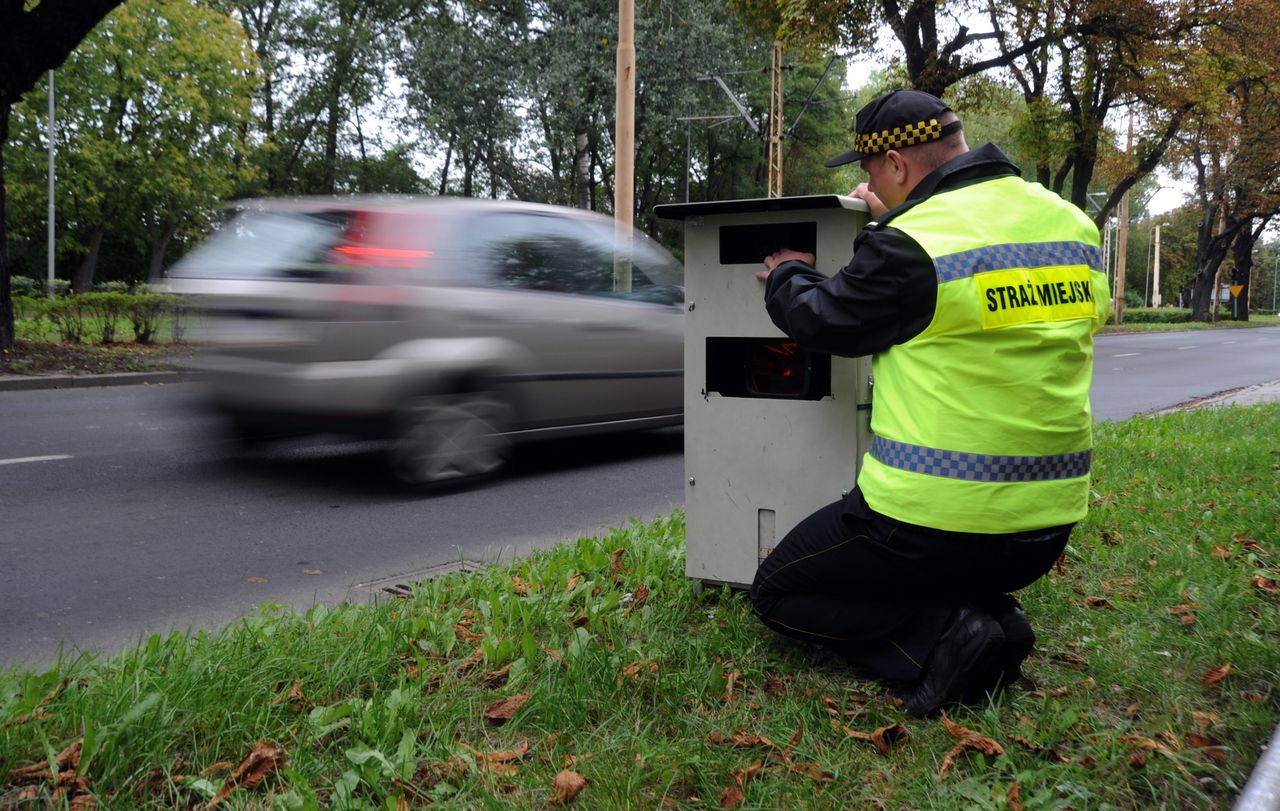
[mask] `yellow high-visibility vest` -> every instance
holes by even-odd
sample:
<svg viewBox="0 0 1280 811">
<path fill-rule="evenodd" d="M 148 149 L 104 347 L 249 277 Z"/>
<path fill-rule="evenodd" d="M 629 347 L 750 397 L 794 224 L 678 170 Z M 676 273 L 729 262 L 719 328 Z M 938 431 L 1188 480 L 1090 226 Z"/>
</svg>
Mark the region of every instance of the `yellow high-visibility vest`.
<svg viewBox="0 0 1280 811">
<path fill-rule="evenodd" d="M 920 335 L 874 356 L 873 439 L 857 482 L 872 509 L 904 522 L 950 531 L 1006 533 L 1063 525 L 1080 520 L 1086 514 L 1092 441 L 1089 393 L 1092 375 L 1093 335 L 1105 322 L 1110 299 L 1095 225 L 1078 208 L 1038 185 L 1013 177 L 1003 177 L 935 194 L 893 218 L 889 223 L 917 241 L 934 261 L 938 284 L 934 319 Z"/>
</svg>

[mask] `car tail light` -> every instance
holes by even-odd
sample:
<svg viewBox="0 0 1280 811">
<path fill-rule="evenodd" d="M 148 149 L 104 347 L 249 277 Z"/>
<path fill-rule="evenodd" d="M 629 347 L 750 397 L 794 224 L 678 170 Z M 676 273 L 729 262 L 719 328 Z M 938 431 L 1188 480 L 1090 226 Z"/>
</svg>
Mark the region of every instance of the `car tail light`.
<svg viewBox="0 0 1280 811">
<path fill-rule="evenodd" d="M 433 255 L 426 247 L 428 224 L 426 216 L 419 212 L 376 211 L 355 211 L 352 215 L 339 243 L 329 249 L 329 262 L 334 265 L 369 268 L 410 269 L 420 266 Z"/>
<path fill-rule="evenodd" d="M 420 249 L 389 248 L 347 243 L 339 245 L 331 249 L 333 264 L 372 267 L 410 268 L 431 257 L 431 251 Z"/>
</svg>

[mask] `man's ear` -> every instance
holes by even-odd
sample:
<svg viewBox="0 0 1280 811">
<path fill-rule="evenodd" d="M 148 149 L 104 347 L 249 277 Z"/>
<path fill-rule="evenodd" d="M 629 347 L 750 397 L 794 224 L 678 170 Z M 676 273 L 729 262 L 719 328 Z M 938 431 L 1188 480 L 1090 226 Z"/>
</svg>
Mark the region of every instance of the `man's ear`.
<svg viewBox="0 0 1280 811">
<path fill-rule="evenodd" d="M 903 184 L 907 181 L 908 169 L 907 163 L 901 153 L 896 150 L 888 150 L 885 154 L 885 159 L 890 162 L 892 169 L 894 181 L 899 185 Z"/>
</svg>

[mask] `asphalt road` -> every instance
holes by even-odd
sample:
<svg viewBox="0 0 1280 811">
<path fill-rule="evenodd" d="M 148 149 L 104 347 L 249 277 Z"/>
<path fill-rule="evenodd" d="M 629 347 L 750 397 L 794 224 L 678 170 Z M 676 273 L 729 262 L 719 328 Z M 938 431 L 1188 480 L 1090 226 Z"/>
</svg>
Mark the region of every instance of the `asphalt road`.
<svg viewBox="0 0 1280 811">
<path fill-rule="evenodd" d="M 434 569 L 518 555 L 559 539 L 600 534 L 634 516 L 645 520 L 683 504 L 681 430 L 532 446 L 505 476 L 482 486 L 425 496 L 404 493 L 389 480 L 374 449 L 355 444 L 289 443 L 244 456 L 218 434 L 216 422 L 198 410 L 200 384 L 177 385 L 0 392 L 0 664 L 46 665 L 64 645 L 111 652 L 149 632 L 221 626 L 270 601 L 303 609 L 314 603 L 368 598 L 385 586 L 421 578 Z M 1280 327 L 1248 330 L 1105 336 L 1098 341 L 1093 406 L 1097 419 L 1120 419 L 1240 386 L 1280 379 Z"/>
</svg>

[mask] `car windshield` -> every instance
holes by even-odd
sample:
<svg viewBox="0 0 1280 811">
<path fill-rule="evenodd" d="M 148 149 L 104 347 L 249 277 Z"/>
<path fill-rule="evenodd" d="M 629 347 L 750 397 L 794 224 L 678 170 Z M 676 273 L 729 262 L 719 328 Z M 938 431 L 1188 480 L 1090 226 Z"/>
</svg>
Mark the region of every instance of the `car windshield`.
<svg viewBox="0 0 1280 811">
<path fill-rule="evenodd" d="M 349 215 L 341 212 L 276 212 L 253 211 L 242 213 L 223 225 L 202 244 L 170 268 L 169 275 L 178 278 L 256 278 L 266 276 L 294 275 L 288 271 L 323 265 L 330 248 L 339 242 Z"/>
</svg>

